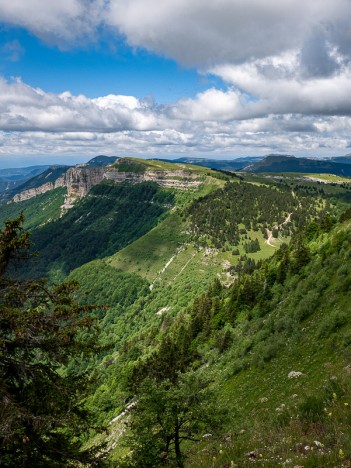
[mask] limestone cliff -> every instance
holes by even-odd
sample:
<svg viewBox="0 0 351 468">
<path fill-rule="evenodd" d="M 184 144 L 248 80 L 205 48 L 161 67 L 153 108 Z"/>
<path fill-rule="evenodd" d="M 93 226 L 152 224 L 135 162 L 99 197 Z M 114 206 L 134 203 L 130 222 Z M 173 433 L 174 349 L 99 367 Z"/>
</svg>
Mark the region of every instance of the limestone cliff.
<svg viewBox="0 0 351 468">
<path fill-rule="evenodd" d="M 201 184 L 201 180 L 199 180 L 199 175 L 184 170 L 168 171 L 170 170 L 151 171 L 147 171 L 143 173 L 124 172 L 120 172 L 115 169 L 110 169 L 104 173 L 104 179 L 111 180 L 117 183 L 127 182 L 134 183 L 151 182 L 149 181 L 155 182 L 161 186 L 171 188 L 180 188 L 195 187 Z"/>
<path fill-rule="evenodd" d="M 65 176 L 60 176 L 57 180 L 52 182 L 48 182 L 38 187 L 32 188 L 31 189 L 25 190 L 17 194 L 12 198 L 11 202 L 18 202 L 22 201 L 27 200 L 36 196 L 47 192 L 56 188 L 65 186 L 64 177 Z"/>
<path fill-rule="evenodd" d="M 84 197 L 88 194 L 92 187 L 100 183 L 104 180 L 108 180 L 117 183 L 129 182 L 130 183 L 154 182 L 164 187 L 184 189 L 185 188 L 196 187 L 203 182 L 201 175 L 184 168 L 174 170 L 166 169 L 156 170 L 152 168 L 147 168 L 141 171 L 121 171 L 121 166 L 90 167 L 79 165 L 68 169 L 65 173 L 54 181 L 48 182 L 35 188 L 31 188 L 15 195 L 10 202 L 16 202 L 23 201 L 59 187 L 67 187 L 67 195 L 63 208 L 71 208 L 76 200 Z M 129 163 L 129 161 L 124 159 L 123 164 Z"/>
<path fill-rule="evenodd" d="M 103 167 L 83 168 L 85 167 L 76 166 L 68 170 L 64 176 L 65 180 L 64 184 L 67 188 L 67 196 L 65 202 L 64 207 L 67 208 L 71 207 L 74 202 L 77 198 L 82 198 L 86 196 L 89 192 L 93 186 L 99 184 L 103 180 L 105 171 L 106 169 Z"/>
</svg>

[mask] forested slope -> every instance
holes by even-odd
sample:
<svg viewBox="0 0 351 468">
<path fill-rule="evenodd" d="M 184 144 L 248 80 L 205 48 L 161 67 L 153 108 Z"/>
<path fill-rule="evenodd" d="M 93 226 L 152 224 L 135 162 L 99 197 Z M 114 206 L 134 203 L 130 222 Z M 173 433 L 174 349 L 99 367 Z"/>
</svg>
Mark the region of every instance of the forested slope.
<svg viewBox="0 0 351 468">
<path fill-rule="evenodd" d="M 89 374 L 91 389 L 84 402 L 97 424 L 80 441 L 86 449 L 106 442 L 96 461 L 97 465 L 138 467 L 175 466 L 197 467 L 250 466 L 255 462 L 267 466 L 346 466 L 351 459 L 349 431 L 351 420 L 350 406 L 351 284 L 351 212 L 344 209 L 350 204 L 350 191 L 347 186 L 306 182 L 287 177 L 246 176 L 244 180 L 221 177 L 220 183 L 204 186 L 194 191 L 163 189 L 153 183 L 112 185 L 100 184 L 70 211 L 57 220 L 38 227 L 39 218 L 33 200 L 29 203 L 33 245 L 41 253 L 25 271 L 26 276 L 50 273 L 52 279 L 68 274 L 81 283 L 80 303 L 98 306 L 90 313 L 98 322 L 100 348 L 92 358 L 77 357 L 68 364 L 68 372 Z M 86 329 L 80 338 L 88 341 L 91 335 Z"/>
</svg>

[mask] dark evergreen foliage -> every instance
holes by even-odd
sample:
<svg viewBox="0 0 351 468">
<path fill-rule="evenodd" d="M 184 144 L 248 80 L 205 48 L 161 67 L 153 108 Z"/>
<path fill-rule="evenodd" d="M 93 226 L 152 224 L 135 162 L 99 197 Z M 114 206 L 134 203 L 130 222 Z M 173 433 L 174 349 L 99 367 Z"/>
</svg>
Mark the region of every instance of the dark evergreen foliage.
<svg viewBox="0 0 351 468">
<path fill-rule="evenodd" d="M 91 307 L 78 305 L 75 299 L 77 284 L 73 282 L 66 282 L 50 288 L 44 280 L 34 281 L 30 280 L 22 281 L 14 280 L 6 275 L 8 266 L 15 260 L 19 260 L 27 250 L 29 245 L 28 233 L 22 232 L 23 216 L 13 221 L 6 222 L 4 230 L 0 232 L 0 424 L 0 466 L 16 467 L 73 466 L 79 461 L 86 462 L 93 460 L 88 453 L 80 452 L 79 436 L 89 427 L 88 413 L 82 408 L 80 402 L 87 387 L 87 380 L 77 372 L 66 372 L 64 366 L 77 354 L 88 354 L 96 348 L 92 320 L 86 316 Z M 89 327 L 91 340 L 81 341 L 79 335 L 81 331 Z"/>
</svg>

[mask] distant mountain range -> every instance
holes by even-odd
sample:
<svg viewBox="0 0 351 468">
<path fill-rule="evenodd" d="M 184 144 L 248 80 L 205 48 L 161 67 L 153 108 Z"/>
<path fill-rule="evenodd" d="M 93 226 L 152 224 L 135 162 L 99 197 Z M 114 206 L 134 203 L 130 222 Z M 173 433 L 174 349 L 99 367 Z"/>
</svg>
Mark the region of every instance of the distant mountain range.
<svg viewBox="0 0 351 468">
<path fill-rule="evenodd" d="M 343 176 L 351 176 L 351 155 L 347 155 L 343 157 L 339 157 L 327 159 L 320 159 L 298 158 L 293 156 L 269 155 L 261 160 L 245 166 L 242 170 L 248 172 L 254 172 L 258 173 L 267 172 L 275 172 L 279 173 L 286 172 L 309 173 L 328 173 Z"/>
<path fill-rule="evenodd" d="M 41 166 L 33 166 L 22 168 L 12 168 L 0 169 L 0 193 L 11 190 L 20 185 L 26 181 L 32 178 L 45 171 L 49 166 L 47 165 L 43 165 Z"/>
<path fill-rule="evenodd" d="M 257 162 L 263 159 L 265 157 L 261 156 L 262 157 L 242 157 L 231 160 L 209 159 L 205 158 L 183 157 L 177 159 L 171 160 L 164 159 L 160 158 L 158 160 L 176 163 L 191 164 L 199 166 L 206 167 L 219 170 L 234 171 L 238 171 L 242 169 L 249 164 Z"/>
<path fill-rule="evenodd" d="M 242 157 L 231 160 L 223 160 L 200 158 L 184 157 L 173 160 L 167 160 L 167 162 L 189 164 L 193 164 L 214 169 L 225 171 L 263 172 L 279 172 L 316 173 L 327 173 L 345 176 L 351 176 L 351 154 L 335 157 L 320 159 L 316 159 L 297 157 L 291 155 L 271 154 L 264 157 L 257 156 L 253 157 Z M 159 159 L 165 161 L 165 159 Z"/>
</svg>

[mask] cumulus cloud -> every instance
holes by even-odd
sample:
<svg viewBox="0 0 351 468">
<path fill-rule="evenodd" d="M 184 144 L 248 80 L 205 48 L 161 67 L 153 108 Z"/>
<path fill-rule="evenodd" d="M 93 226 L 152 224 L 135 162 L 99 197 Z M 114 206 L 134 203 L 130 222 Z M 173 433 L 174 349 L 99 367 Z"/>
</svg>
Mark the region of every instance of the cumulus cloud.
<svg viewBox="0 0 351 468">
<path fill-rule="evenodd" d="M 316 52 L 320 59 L 327 58 L 329 70 L 333 63 L 328 46 L 336 48 L 345 58 L 350 59 L 351 43 L 348 19 L 351 15 L 351 4 L 349 0 L 252 0 L 191 0 L 165 0 L 157 3 L 153 0 L 62 0 L 58 2 L 54 0 L 11 0 L 0 0 L 0 17 L 3 22 L 24 27 L 45 40 L 72 43 L 80 36 L 88 36 L 95 37 L 98 31 L 105 27 L 113 28 L 116 34 L 124 36 L 129 45 L 145 48 L 172 58 L 180 63 L 192 66 L 206 67 L 228 62 L 236 64 L 281 54 L 291 50 L 301 50 L 304 64 L 312 52 Z M 317 72 L 326 71 L 316 67 Z"/>
<path fill-rule="evenodd" d="M 31 87 L 18 80 L 11 84 L 0 78 L 0 128 L 5 131 L 26 131 L 31 130 L 55 132 L 66 131 L 88 131 L 109 132 L 133 129 L 138 130 L 146 130 L 158 127 L 157 118 L 147 103 L 130 96 L 106 96 L 95 99 L 91 99 L 83 95 L 74 96 L 68 92 L 58 94 L 46 93 L 41 89 Z"/>
<path fill-rule="evenodd" d="M 158 105 L 148 99 L 142 100 L 132 96 L 110 95 L 94 99 L 69 93 L 53 94 L 28 86 L 19 80 L 9 83 L 0 79 L 0 146 L 0 152 L 16 151 L 64 153 L 86 151 L 88 155 L 100 152 L 138 154 L 171 154 L 192 151 L 224 155 L 235 152 L 261 153 L 274 150 L 292 152 L 327 151 L 331 148 L 347 148 L 350 143 L 349 132 L 351 124 L 351 40 L 349 21 L 351 14 L 351 0 L 343 0 L 165 0 L 157 3 L 152 0 L 39 0 L 0 0 L 0 18 L 3 23 L 23 27 L 43 40 L 66 48 L 83 41 L 97 41 L 101 30 L 113 31 L 117 42 L 122 38 L 132 47 L 139 47 L 173 59 L 186 66 L 198 67 L 200 73 L 213 73 L 225 82 L 224 89 L 211 88 L 193 97 L 165 105 Z M 9 44 L 4 52 L 16 58 L 16 44 Z"/>
<path fill-rule="evenodd" d="M 286 62 L 277 60 L 267 61 L 259 61 L 240 66 L 230 65 L 216 67 L 212 71 L 229 83 L 251 96 L 252 100 L 232 118 L 251 118 L 271 114 L 284 114 L 291 113 L 325 115 L 351 115 L 351 68 L 346 68 L 341 72 L 334 76 L 311 78 L 304 80 L 292 73 L 289 66 L 295 61 L 291 58 Z"/>
<path fill-rule="evenodd" d="M 102 20 L 101 15 L 103 11 L 103 0 L 48 0 L 44 2 L 40 0 L 0 0 L 0 18 L 2 22 L 25 28 L 45 41 L 59 45 L 70 45 L 75 42 L 78 38 L 83 37 L 94 36 L 97 27 Z"/>
<path fill-rule="evenodd" d="M 132 96 L 110 95 L 92 99 L 82 95 L 75 96 L 68 92 L 57 94 L 47 93 L 41 89 L 30 87 L 19 80 L 10 83 L 0 79 L 0 154 L 83 154 L 92 155 L 101 153 L 123 155 L 173 156 L 186 153 L 205 154 L 224 156 L 232 154 L 260 154 L 276 150 L 292 153 L 318 151 L 328 151 L 349 146 L 350 113 L 342 116 L 333 115 L 317 116 L 308 112 L 300 113 L 287 112 L 290 97 L 281 102 L 273 96 L 272 83 L 258 75 L 259 83 L 246 80 L 242 70 L 238 76 L 232 68 L 224 70 L 228 79 L 242 79 L 248 91 L 253 87 L 260 90 L 258 99 L 252 99 L 243 91 L 232 89 L 225 91 L 211 89 L 199 94 L 193 99 L 184 99 L 169 105 L 157 105 L 151 100 L 141 100 Z M 319 97 L 321 91 L 305 90 L 306 96 L 312 95 L 309 100 L 320 106 Z M 305 104 L 302 94 L 293 109 L 300 112 Z M 338 103 L 348 98 L 340 92 Z M 278 96 L 284 96 L 283 83 Z M 338 86 L 333 93 L 336 100 Z"/>
</svg>

